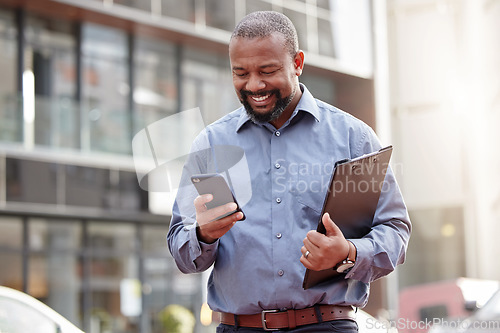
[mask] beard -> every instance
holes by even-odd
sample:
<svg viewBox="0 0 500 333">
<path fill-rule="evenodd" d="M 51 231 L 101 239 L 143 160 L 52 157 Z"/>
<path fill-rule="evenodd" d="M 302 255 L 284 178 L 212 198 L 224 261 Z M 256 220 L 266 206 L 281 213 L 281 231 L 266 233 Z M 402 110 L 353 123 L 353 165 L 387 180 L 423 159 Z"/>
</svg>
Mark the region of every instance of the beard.
<svg viewBox="0 0 500 333">
<path fill-rule="evenodd" d="M 279 118 L 289 104 L 292 100 L 295 94 L 295 89 L 289 96 L 283 97 L 281 96 L 281 92 L 277 89 L 256 93 L 255 93 L 241 89 L 243 90 L 240 90 L 241 102 L 245 108 L 247 114 L 252 121 L 256 123 L 262 123 L 271 122 Z M 249 96 L 263 96 L 268 95 L 275 95 L 277 100 L 273 109 L 265 113 L 257 112 L 252 108 L 248 101 Z"/>
</svg>

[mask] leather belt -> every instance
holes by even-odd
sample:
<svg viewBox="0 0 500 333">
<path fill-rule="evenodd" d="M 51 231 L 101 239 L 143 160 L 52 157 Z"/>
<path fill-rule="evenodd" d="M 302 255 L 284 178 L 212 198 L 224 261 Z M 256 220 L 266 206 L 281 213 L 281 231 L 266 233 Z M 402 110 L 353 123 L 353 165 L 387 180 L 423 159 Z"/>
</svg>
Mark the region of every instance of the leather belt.
<svg viewBox="0 0 500 333">
<path fill-rule="evenodd" d="M 326 321 L 339 320 L 343 319 L 352 320 L 356 320 L 356 313 L 352 306 L 322 305 L 296 310 L 288 310 L 284 311 L 274 310 L 264 310 L 260 313 L 251 315 L 238 315 L 227 313 L 220 313 L 220 319 L 221 323 L 240 327 L 261 328 L 267 331 L 272 331 L 282 329 L 293 329 L 298 326 L 312 324 Z"/>
</svg>

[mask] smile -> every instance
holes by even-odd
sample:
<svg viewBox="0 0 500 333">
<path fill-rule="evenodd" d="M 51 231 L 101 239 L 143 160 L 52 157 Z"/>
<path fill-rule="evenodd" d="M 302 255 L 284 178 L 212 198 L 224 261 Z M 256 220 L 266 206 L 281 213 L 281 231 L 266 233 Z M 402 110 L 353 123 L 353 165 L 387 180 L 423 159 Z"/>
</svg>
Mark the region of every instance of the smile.
<svg viewBox="0 0 500 333">
<path fill-rule="evenodd" d="M 272 94 L 266 94 L 268 95 L 260 96 L 250 96 L 252 99 L 253 100 L 257 102 L 262 102 L 268 99 L 271 95 Z"/>
</svg>

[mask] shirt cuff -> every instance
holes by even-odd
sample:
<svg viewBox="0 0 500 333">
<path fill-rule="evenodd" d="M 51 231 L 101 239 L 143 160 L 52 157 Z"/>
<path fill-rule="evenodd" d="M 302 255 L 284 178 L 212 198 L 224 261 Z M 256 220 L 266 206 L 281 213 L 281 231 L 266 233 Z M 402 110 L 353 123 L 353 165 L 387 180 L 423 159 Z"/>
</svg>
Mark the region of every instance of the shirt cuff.
<svg viewBox="0 0 500 333">
<path fill-rule="evenodd" d="M 196 229 L 196 224 L 194 224 L 185 228 L 189 228 L 188 229 L 190 241 L 190 252 L 191 258 L 199 264 L 200 257 L 207 259 L 201 261 L 210 261 L 215 255 L 216 250 L 219 244 L 219 240 L 215 241 L 214 243 L 208 244 L 198 240 Z"/>
<path fill-rule="evenodd" d="M 345 277 L 364 282 L 368 283 L 370 280 L 373 262 L 373 254 L 374 250 L 373 245 L 370 239 L 348 239 L 353 243 L 356 248 L 357 253 L 356 256 L 355 264 Z"/>
</svg>

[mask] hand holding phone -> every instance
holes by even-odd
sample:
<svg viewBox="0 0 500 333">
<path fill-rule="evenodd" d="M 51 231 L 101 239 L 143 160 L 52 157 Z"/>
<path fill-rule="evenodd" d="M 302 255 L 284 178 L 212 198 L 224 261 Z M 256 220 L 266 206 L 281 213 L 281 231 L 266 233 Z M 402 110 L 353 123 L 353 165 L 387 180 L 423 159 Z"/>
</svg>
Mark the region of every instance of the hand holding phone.
<svg viewBox="0 0 500 333">
<path fill-rule="evenodd" d="M 224 178 L 218 174 L 201 174 L 192 176 L 191 180 L 200 195 L 196 198 L 194 203 L 196 210 L 198 227 L 197 231 L 199 239 L 209 243 L 213 242 L 229 231 L 237 221 L 246 219 L 234 196 Z M 208 201 L 203 195 L 212 194 L 212 200 Z M 227 204 L 231 204 L 235 207 L 228 212 Z M 242 215 L 235 215 L 233 219 L 223 219 L 232 215 L 238 213 Z"/>
</svg>

